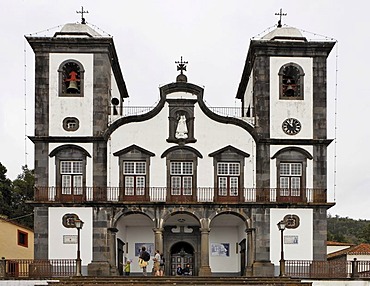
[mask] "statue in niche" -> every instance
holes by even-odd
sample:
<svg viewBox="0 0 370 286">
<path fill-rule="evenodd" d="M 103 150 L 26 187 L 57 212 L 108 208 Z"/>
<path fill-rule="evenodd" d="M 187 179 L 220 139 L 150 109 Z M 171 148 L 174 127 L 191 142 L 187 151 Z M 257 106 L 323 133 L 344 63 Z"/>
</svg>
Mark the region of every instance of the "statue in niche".
<svg viewBox="0 0 370 286">
<path fill-rule="evenodd" d="M 188 137 L 188 129 L 186 123 L 186 119 L 185 115 L 180 115 L 179 119 L 178 120 L 175 136 L 175 138 L 180 139 L 187 139 Z"/>
</svg>

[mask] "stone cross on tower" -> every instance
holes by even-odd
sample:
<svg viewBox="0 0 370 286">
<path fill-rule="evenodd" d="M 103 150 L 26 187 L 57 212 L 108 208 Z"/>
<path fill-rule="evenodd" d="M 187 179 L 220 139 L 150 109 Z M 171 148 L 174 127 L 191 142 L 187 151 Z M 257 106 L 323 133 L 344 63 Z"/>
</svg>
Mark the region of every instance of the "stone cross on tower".
<svg viewBox="0 0 370 286">
<path fill-rule="evenodd" d="M 76 13 L 80 13 L 81 15 L 81 24 L 86 24 L 85 18 L 84 17 L 84 13 L 89 13 L 88 11 L 84 11 L 83 6 L 81 6 L 81 11 L 76 11 Z"/>
<path fill-rule="evenodd" d="M 283 13 L 281 8 L 279 13 L 275 13 L 275 15 L 280 16 L 280 19 L 279 19 L 277 27 L 279 28 L 282 27 L 282 22 L 281 24 L 282 16 L 287 16 L 287 13 Z"/>
<path fill-rule="evenodd" d="M 177 65 L 177 70 L 180 70 L 180 74 L 177 76 L 176 81 L 179 82 L 187 82 L 187 78 L 186 75 L 183 74 L 183 71 L 186 71 L 186 64 L 188 64 L 188 62 L 183 60 L 181 55 L 180 63 L 179 61 L 175 61 L 175 62 Z"/>
<path fill-rule="evenodd" d="M 186 64 L 188 64 L 188 62 L 186 61 L 183 62 L 182 57 L 182 55 L 180 61 L 181 62 L 175 61 L 176 64 L 178 64 L 177 69 L 178 71 L 179 69 L 182 75 L 184 70 L 185 72 L 186 70 Z"/>
</svg>

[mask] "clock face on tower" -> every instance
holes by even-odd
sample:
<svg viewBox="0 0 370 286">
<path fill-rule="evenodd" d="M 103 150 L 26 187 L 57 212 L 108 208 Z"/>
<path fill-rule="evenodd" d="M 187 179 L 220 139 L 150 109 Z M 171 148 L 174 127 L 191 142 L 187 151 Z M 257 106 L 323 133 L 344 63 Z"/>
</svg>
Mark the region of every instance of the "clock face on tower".
<svg viewBox="0 0 370 286">
<path fill-rule="evenodd" d="M 283 121 L 282 126 L 283 131 L 287 134 L 290 135 L 294 135 L 300 132 L 301 128 L 301 124 L 297 119 L 293 118 L 287 118 L 287 119 Z"/>
</svg>

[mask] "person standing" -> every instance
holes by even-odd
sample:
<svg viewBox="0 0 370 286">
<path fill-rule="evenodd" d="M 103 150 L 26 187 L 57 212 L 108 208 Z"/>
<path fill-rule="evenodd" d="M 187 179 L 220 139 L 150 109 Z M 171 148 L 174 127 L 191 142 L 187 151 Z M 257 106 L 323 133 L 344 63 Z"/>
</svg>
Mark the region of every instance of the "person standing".
<svg viewBox="0 0 370 286">
<path fill-rule="evenodd" d="M 131 261 L 129 260 L 128 259 L 125 265 L 124 263 L 124 268 L 125 276 L 129 276 L 130 274 L 130 267 Z"/>
<path fill-rule="evenodd" d="M 154 270 L 155 276 L 161 276 L 160 273 L 160 262 L 161 258 L 160 255 L 159 250 L 156 250 L 155 253 L 155 255 L 153 259 L 154 261 L 154 268 L 153 266 Z"/>
<path fill-rule="evenodd" d="M 147 276 L 147 268 L 148 262 L 150 259 L 150 254 L 146 251 L 146 247 L 144 246 L 142 246 L 141 251 L 139 255 L 139 264 L 142 269 L 143 269 L 143 276 Z"/>
<path fill-rule="evenodd" d="M 162 252 L 160 255 L 160 276 L 164 276 L 165 266 L 165 260 L 164 255 Z"/>
</svg>

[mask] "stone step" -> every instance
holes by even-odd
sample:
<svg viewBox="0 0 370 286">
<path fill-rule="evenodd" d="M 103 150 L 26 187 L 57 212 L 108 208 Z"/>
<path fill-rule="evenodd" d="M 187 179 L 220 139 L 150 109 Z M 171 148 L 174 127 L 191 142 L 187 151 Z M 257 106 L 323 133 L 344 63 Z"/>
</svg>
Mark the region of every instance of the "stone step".
<svg viewBox="0 0 370 286">
<path fill-rule="evenodd" d="M 217 286 L 228 285 L 239 286 L 243 285 L 264 286 L 296 286 L 300 285 L 309 286 L 313 283 L 302 282 L 298 279 L 284 278 L 260 278 L 252 277 L 254 278 L 238 277 L 72 277 L 62 279 L 57 283 L 49 284 L 54 286 L 69 285 L 80 286 L 113 285 L 117 286 L 122 285 L 149 286 L 167 286 L 192 285 L 196 286 L 198 285 Z"/>
</svg>

